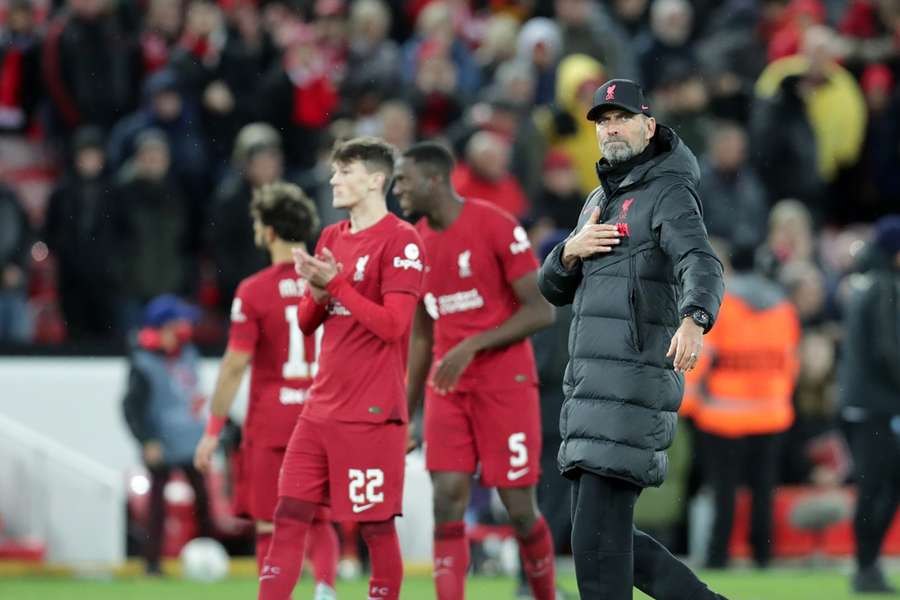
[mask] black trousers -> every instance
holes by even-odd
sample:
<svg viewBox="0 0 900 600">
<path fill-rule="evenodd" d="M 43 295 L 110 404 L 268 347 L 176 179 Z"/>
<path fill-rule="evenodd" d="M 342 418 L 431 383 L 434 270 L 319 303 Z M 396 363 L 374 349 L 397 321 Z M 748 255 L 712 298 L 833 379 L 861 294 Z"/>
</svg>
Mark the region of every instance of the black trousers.
<svg viewBox="0 0 900 600">
<path fill-rule="evenodd" d="M 584 600 L 632 600 L 633 587 L 658 600 L 714 600 L 722 598 L 713 592 L 685 565 L 653 538 L 634 527 L 634 506 L 642 489 L 628 482 L 580 470 L 573 481 L 572 512 L 572 545 L 580 598 Z"/>
<path fill-rule="evenodd" d="M 165 518 L 164 490 L 173 469 L 179 469 L 183 472 L 194 492 L 194 514 L 197 520 L 198 532 L 198 537 L 209 537 L 213 531 L 210 513 L 208 496 L 203 475 L 193 465 L 169 466 L 161 465 L 148 468 L 151 480 L 149 504 L 149 517 L 145 555 L 148 570 L 158 570 L 162 553 Z"/>
<path fill-rule="evenodd" d="M 894 517 L 900 498 L 900 439 L 892 430 L 889 416 L 867 420 L 863 422 L 849 424 L 849 436 L 854 465 L 858 496 L 853 526 L 856 539 L 856 557 L 859 569 L 871 567 L 877 560 L 885 537 Z"/>
<path fill-rule="evenodd" d="M 778 475 L 778 460 L 782 437 L 778 434 L 754 435 L 738 438 L 726 438 L 702 432 L 700 443 L 705 460 L 706 481 L 713 491 L 715 515 L 707 555 L 707 565 L 714 568 L 726 567 L 729 559 L 728 548 L 733 527 L 736 491 L 741 483 L 746 483 L 751 491 L 751 508 L 750 543 L 757 566 L 765 567 L 771 558 L 773 519 L 773 495 Z"/>
</svg>

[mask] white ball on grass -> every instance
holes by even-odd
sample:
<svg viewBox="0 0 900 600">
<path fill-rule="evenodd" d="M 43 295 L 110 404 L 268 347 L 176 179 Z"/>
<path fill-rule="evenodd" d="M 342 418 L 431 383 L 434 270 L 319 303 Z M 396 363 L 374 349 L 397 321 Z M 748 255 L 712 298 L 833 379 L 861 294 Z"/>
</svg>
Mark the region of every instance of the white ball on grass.
<svg viewBox="0 0 900 600">
<path fill-rule="evenodd" d="M 217 540 L 210 538 L 195 538 L 187 543 L 183 548 L 180 554 L 180 559 L 184 577 L 192 581 L 210 582 L 219 581 L 227 576 L 229 569 L 229 557 L 224 547 Z"/>
</svg>

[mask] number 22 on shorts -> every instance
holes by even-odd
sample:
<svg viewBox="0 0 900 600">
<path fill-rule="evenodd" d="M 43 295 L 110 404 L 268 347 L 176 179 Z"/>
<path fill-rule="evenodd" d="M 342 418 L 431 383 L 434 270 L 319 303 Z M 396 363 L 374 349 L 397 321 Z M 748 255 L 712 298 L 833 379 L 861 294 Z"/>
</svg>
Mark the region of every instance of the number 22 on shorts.
<svg viewBox="0 0 900 600">
<path fill-rule="evenodd" d="M 348 469 L 349 485 L 348 491 L 354 513 L 361 513 L 384 501 L 384 494 L 380 490 L 384 482 L 384 477 L 382 469 Z"/>
<path fill-rule="evenodd" d="M 524 432 L 518 432 L 510 435 L 508 441 L 509 450 L 511 454 L 509 463 L 511 467 L 507 473 L 507 477 L 510 481 L 514 481 L 526 475 L 531 468 L 527 466 L 528 462 L 528 452 L 525 444 L 526 436 Z"/>
</svg>

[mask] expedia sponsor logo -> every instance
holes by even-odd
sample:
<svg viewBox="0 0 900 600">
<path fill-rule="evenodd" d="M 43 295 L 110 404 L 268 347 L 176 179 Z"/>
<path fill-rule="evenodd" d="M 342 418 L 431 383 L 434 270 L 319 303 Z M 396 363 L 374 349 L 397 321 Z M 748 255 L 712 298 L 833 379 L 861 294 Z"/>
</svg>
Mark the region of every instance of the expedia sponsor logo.
<svg viewBox="0 0 900 600">
<path fill-rule="evenodd" d="M 404 249 L 404 257 L 394 257 L 393 262 L 394 267 L 406 270 L 409 269 L 414 269 L 419 271 L 423 271 L 423 265 L 420 259 L 419 261 L 420 253 L 418 246 L 413 243 L 409 243 Z"/>
</svg>

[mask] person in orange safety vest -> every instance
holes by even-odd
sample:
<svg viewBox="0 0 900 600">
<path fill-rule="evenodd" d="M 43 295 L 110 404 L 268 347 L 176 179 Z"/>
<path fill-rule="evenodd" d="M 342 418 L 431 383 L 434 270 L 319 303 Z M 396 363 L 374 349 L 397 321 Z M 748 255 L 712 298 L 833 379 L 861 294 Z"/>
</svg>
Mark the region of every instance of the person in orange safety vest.
<svg viewBox="0 0 900 600">
<path fill-rule="evenodd" d="M 729 562 L 728 547 L 732 531 L 736 492 L 739 485 L 746 482 L 752 493 L 750 541 L 756 566 L 766 567 L 771 555 L 773 489 L 776 483 L 781 434 L 792 425 L 794 418 L 792 397 L 798 370 L 797 355 L 801 332 L 796 310 L 780 287 L 763 276 L 744 269 L 752 265 L 749 253 L 735 252 L 732 266 L 721 251 L 726 277 L 726 292 L 716 327 L 705 338 L 708 359 L 686 383 L 687 406 L 681 412 L 690 414 L 697 428 L 706 484 L 712 489 L 715 509 L 713 528 L 707 552 L 707 568 L 725 568 Z"/>
</svg>

